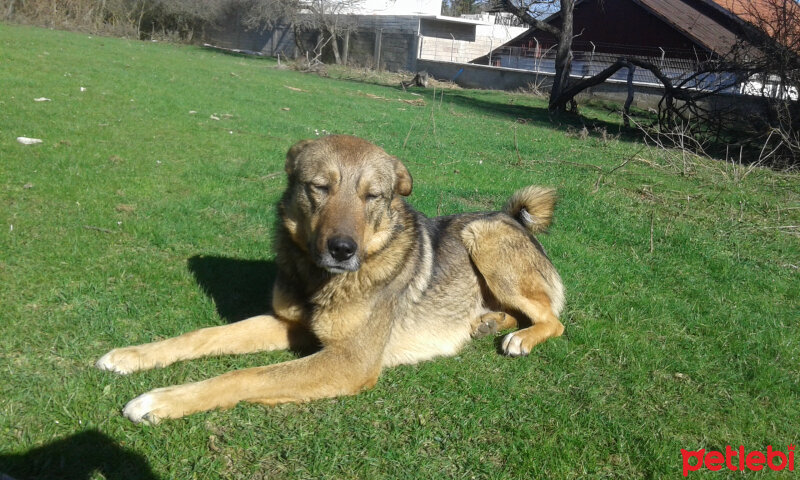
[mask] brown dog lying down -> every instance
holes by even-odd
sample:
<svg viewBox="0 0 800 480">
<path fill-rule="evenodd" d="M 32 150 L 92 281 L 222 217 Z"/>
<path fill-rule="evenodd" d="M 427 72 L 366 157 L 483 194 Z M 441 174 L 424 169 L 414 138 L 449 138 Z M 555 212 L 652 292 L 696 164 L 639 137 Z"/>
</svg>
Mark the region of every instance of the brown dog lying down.
<svg viewBox="0 0 800 480">
<path fill-rule="evenodd" d="M 97 361 L 98 368 L 124 374 L 209 355 L 232 354 L 284 349 L 301 338 L 322 347 L 317 353 L 285 363 L 234 371 L 203 381 L 153 390 L 130 401 L 122 413 L 132 421 L 153 423 L 219 407 L 231 407 L 242 401 L 272 404 L 354 394 L 375 384 L 382 368 L 400 364 L 411 364 L 439 356 L 453 355 L 473 336 L 481 336 L 517 326 L 517 319 L 531 325 L 504 336 L 502 351 L 511 356 L 526 355 L 537 344 L 564 331 L 558 317 L 565 303 L 561 279 L 533 234 L 544 231 L 550 223 L 555 197 L 552 189 L 531 186 L 514 192 L 502 212 L 464 214 L 430 219 L 412 209 L 403 198 L 412 192 L 412 179 L 403 163 L 377 146 L 352 136 L 332 136 L 295 144 L 286 155 L 287 188 L 279 204 L 281 220 L 275 243 L 278 273 L 273 292 L 273 313 L 222 326 L 206 328 L 163 341 L 112 350 Z"/>
</svg>

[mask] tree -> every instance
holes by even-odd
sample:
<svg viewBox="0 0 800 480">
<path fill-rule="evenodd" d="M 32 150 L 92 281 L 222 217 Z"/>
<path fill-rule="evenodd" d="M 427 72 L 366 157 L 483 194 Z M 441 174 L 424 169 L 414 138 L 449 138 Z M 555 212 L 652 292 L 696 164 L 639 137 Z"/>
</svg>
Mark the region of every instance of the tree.
<svg viewBox="0 0 800 480">
<path fill-rule="evenodd" d="M 350 14 L 357 12 L 364 0 L 309 0 L 305 5 L 305 9 L 301 17 L 301 24 L 307 29 L 316 30 L 321 34 L 316 49 L 320 54 L 326 44 L 330 42 L 336 64 L 342 64 L 341 55 L 338 40 L 344 37 L 357 27 L 355 21 Z"/>
<path fill-rule="evenodd" d="M 239 2 L 239 6 L 244 26 L 250 29 L 256 29 L 271 28 L 278 24 L 294 25 L 297 17 L 302 8 L 300 4 L 299 0 L 232 0 Z"/>
<path fill-rule="evenodd" d="M 302 50 L 312 50 L 318 59 L 326 47 L 330 46 L 337 64 L 343 62 L 339 40 L 348 36 L 356 27 L 356 21 L 352 15 L 359 12 L 365 0 L 227 0 L 241 3 L 241 9 L 244 25 L 248 28 L 271 28 L 277 24 L 281 24 L 293 29 L 298 47 Z M 314 46 L 308 47 L 303 37 L 305 32 L 317 32 Z"/>
<path fill-rule="evenodd" d="M 651 71 L 664 87 L 664 94 L 659 104 L 658 123 L 662 131 L 671 131 L 677 126 L 698 139 L 719 141 L 735 137 L 739 144 L 761 142 L 762 154 L 774 155 L 773 161 L 800 165 L 800 37 L 800 3 L 796 0 L 714 0 L 739 18 L 734 27 L 738 40 L 729 52 L 718 52 L 707 60 L 698 62 L 696 69 L 678 78 L 669 77 L 654 63 L 623 56 L 596 75 L 576 80 L 570 80 L 573 33 L 573 14 L 576 0 L 495 0 L 494 10 L 508 11 L 533 27 L 553 35 L 558 43 L 555 61 L 555 74 L 549 100 L 549 111 L 555 114 L 566 110 L 568 104 L 574 103 L 575 96 L 587 88 L 600 84 L 622 68 L 643 68 Z M 709 101 L 714 95 L 737 88 L 747 93 L 760 95 L 766 104 L 767 114 L 744 122 L 740 111 L 720 109 Z M 542 20 L 559 8 L 558 23 L 549 23 Z M 730 134 L 734 128 L 747 128 L 749 135 Z"/>
<path fill-rule="evenodd" d="M 486 10 L 489 6 L 487 0 L 445 0 L 443 3 L 443 8 L 442 13 L 445 15 L 457 17 L 463 14 L 477 14 Z"/>
<path fill-rule="evenodd" d="M 510 12 L 528 25 L 551 34 L 558 40 L 555 59 L 555 75 L 551 89 L 549 103 L 549 110 L 553 113 L 557 113 L 566 109 L 567 104 L 573 98 L 565 98 L 563 93 L 568 85 L 572 59 L 573 23 L 573 15 L 576 0 L 497 0 L 493 10 Z M 556 26 L 543 20 L 544 17 L 557 10 L 560 12 L 560 26 Z"/>
</svg>

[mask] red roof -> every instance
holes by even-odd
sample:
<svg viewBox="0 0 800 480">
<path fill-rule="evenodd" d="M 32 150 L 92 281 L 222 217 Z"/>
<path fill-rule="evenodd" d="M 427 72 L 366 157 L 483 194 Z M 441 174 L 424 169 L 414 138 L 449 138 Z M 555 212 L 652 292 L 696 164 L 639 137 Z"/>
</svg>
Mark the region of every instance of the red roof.
<svg viewBox="0 0 800 480">
<path fill-rule="evenodd" d="M 800 4 L 795 0 L 711 0 L 716 4 L 745 21 L 765 31 L 774 39 L 780 43 L 794 49 L 800 49 Z"/>
</svg>

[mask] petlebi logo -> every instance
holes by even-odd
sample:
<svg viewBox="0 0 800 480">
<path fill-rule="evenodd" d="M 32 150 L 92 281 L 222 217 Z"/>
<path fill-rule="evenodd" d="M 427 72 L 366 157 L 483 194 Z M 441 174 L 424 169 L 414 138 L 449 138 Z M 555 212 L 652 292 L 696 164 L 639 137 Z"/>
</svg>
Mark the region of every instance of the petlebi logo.
<svg viewBox="0 0 800 480">
<path fill-rule="evenodd" d="M 681 449 L 683 469 L 683 476 L 687 477 L 690 472 L 701 470 L 704 467 L 711 471 L 719 471 L 725 469 L 732 471 L 760 471 L 766 468 L 775 471 L 794 471 L 795 463 L 794 455 L 795 445 L 789 444 L 785 452 L 775 449 L 771 445 L 767 446 L 766 452 L 756 450 L 748 452 L 745 451 L 745 447 L 740 445 L 737 450 L 727 445 L 724 453 L 720 451 L 702 449 L 695 451 Z"/>
</svg>

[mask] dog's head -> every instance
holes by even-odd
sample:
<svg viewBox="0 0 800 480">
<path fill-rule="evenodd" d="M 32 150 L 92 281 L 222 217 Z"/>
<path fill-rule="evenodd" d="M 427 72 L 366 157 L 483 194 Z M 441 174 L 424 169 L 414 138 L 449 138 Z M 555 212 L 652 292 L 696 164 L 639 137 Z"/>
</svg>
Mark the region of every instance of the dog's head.
<svg viewBox="0 0 800 480">
<path fill-rule="evenodd" d="M 412 180 L 405 166 L 396 158 L 387 154 L 383 149 L 357 137 L 338 135 L 298 142 L 288 150 L 285 167 L 290 182 L 281 203 L 283 222 L 294 242 L 310 255 L 315 264 L 331 273 L 340 273 L 358 270 L 367 257 L 387 244 L 397 223 L 397 213 L 402 203 L 401 197 L 411 194 Z"/>
</svg>

